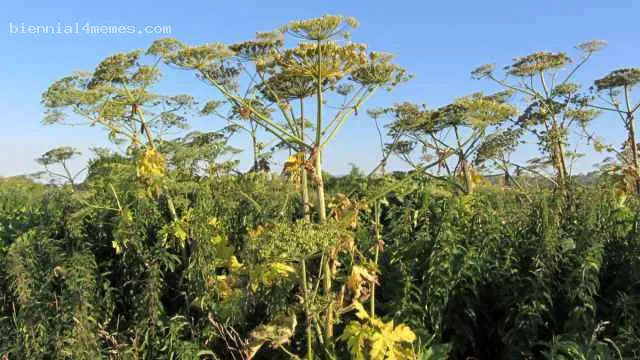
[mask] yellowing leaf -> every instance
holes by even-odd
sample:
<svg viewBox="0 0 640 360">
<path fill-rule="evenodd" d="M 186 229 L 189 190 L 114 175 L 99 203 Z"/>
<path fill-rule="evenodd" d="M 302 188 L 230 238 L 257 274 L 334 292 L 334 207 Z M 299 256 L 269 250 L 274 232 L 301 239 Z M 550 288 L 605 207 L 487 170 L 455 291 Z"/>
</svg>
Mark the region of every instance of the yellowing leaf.
<svg viewBox="0 0 640 360">
<path fill-rule="evenodd" d="M 347 341 L 347 346 L 351 355 L 351 358 L 355 360 L 365 360 L 365 351 L 368 334 L 367 328 L 363 327 L 363 325 L 356 321 L 352 321 L 347 324 L 344 330 L 342 335 L 337 340 Z"/>
<path fill-rule="evenodd" d="M 163 155 L 154 148 L 147 148 L 142 154 L 138 164 L 137 171 L 138 176 L 146 180 L 152 180 L 156 178 L 161 177 L 165 174 L 166 166 L 166 161 Z"/>
<path fill-rule="evenodd" d="M 346 341 L 351 357 L 355 359 L 388 360 L 411 360 L 416 358 L 412 348 L 408 345 L 412 343 L 416 340 L 416 335 L 408 326 L 401 324 L 394 326 L 394 321 L 384 322 L 378 318 L 371 317 L 360 302 L 354 301 L 351 306 L 356 310 L 356 315 L 362 322 L 352 321 L 345 327 L 344 333 L 337 340 Z"/>
<path fill-rule="evenodd" d="M 232 255 L 229 259 L 227 263 L 227 267 L 231 270 L 233 271 L 238 269 L 242 267 L 242 264 L 237 260 L 236 256 Z"/>
<path fill-rule="evenodd" d="M 116 252 L 116 254 L 121 254 L 123 250 L 122 247 L 119 242 L 116 241 L 112 241 L 112 246 Z"/>
<path fill-rule="evenodd" d="M 212 217 L 208 222 L 208 224 L 215 228 L 217 228 L 219 225 L 219 221 L 217 217 Z"/>
<path fill-rule="evenodd" d="M 274 319 L 271 323 L 258 326 L 250 333 L 250 340 L 246 351 L 249 359 L 251 359 L 264 344 L 268 343 L 272 348 L 276 348 L 289 342 L 295 331 L 297 323 L 295 315 L 280 315 Z"/>
<path fill-rule="evenodd" d="M 216 258 L 224 262 L 229 261 L 230 257 L 234 255 L 234 251 L 233 247 L 227 245 L 227 239 L 219 235 L 215 235 L 211 240 L 216 250 Z"/>
<path fill-rule="evenodd" d="M 356 301 L 354 301 L 352 305 L 353 305 L 356 310 L 356 317 L 357 317 L 362 320 L 370 318 L 368 313 L 364 308 L 364 307 L 360 302 Z"/>
<path fill-rule="evenodd" d="M 370 359 L 385 359 L 385 354 L 387 349 L 387 345 L 383 336 L 383 334 L 378 332 L 372 335 L 369 340 L 371 342 Z"/>
<path fill-rule="evenodd" d="M 358 265 L 354 265 L 350 274 L 347 280 L 347 285 L 354 294 L 354 298 L 359 298 L 362 291 L 363 284 L 365 286 L 365 281 L 371 283 L 377 283 L 377 279 L 376 275 L 366 268 L 362 266 Z"/>
<path fill-rule="evenodd" d="M 304 166 L 305 160 L 305 155 L 302 151 L 293 155 L 289 156 L 287 160 L 284 163 L 282 173 L 288 176 L 291 181 L 296 184 L 300 182 L 301 178 L 302 170 Z"/>
<path fill-rule="evenodd" d="M 407 326 L 403 324 L 399 324 L 394 330 L 393 332 L 394 336 L 397 340 L 398 341 L 403 342 L 407 342 L 411 343 L 416 340 L 416 336 L 414 332 Z"/>
<path fill-rule="evenodd" d="M 230 297 L 234 291 L 233 286 L 236 278 L 230 276 L 224 275 L 217 275 L 215 278 L 216 289 L 221 298 L 225 298 Z"/>
<path fill-rule="evenodd" d="M 174 235 L 179 239 L 182 241 L 185 241 L 188 235 L 186 231 L 183 228 L 180 223 L 176 223 L 176 225 L 174 228 Z"/>
<path fill-rule="evenodd" d="M 253 238 L 257 238 L 263 234 L 264 232 L 264 227 L 260 225 L 253 229 L 248 229 L 248 233 L 249 237 Z"/>
<path fill-rule="evenodd" d="M 251 281 L 250 282 L 250 287 L 252 291 L 256 291 L 259 285 L 269 286 L 276 282 L 287 278 L 296 272 L 294 268 L 282 262 L 275 262 L 261 265 L 254 268 L 250 274 Z"/>
<path fill-rule="evenodd" d="M 295 273 L 295 269 L 287 264 L 277 262 L 275 263 L 271 263 L 271 268 L 277 272 L 284 275 L 291 273 Z"/>
</svg>

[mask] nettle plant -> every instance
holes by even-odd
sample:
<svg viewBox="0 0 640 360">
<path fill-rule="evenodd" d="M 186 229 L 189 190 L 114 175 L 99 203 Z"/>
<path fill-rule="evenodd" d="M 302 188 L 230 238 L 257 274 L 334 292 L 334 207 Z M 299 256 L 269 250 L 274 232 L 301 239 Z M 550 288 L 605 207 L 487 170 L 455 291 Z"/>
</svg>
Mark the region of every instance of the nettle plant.
<svg viewBox="0 0 640 360">
<path fill-rule="evenodd" d="M 526 56 L 514 58 L 514 62 L 504 68 L 504 77 L 500 78 L 494 70 L 495 65 L 489 64 L 481 66 L 472 72 L 472 77 L 476 79 L 488 79 L 509 90 L 521 95 L 526 105 L 521 115 L 514 121 L 513 126 L 531 134 L 537 139 L 538 146 L 545 156 L 530 161 L 532 167 L 541 167 L 551 165 L 555 172 L 558 184 L 564 184 L 569 176 L 571 158 L 579 155 L 567 150 L 571 131 L 577 128 L 583 128 L 599 113 L 594 109 L 589 107 L 589 98 L 580 93 L 580 84 L 573 82 L 575 76 L 592 55 L 604 47 L 606 43 L 602 41 L 590 41 L 577 46 L 582 55 L 574 59 L 563 52 L 553 52 L 539 51 Z"/>
<path fill-rule="evenodd" d="M 596 150 L 605 150 L 617 153 L 620 165 L 610 164 L 610 170 L 623 173 L 626 186 L 631 192 L 640 193 L 640 161 L 638 157 L 638 150 L 635 119 L 636 114 L 640 106 L 640 100 L 633 101 L 632 89 L 640 83 L 640 68 L 622 68 L 613 71 L 594 82 L 595 96 L 599 102 L 589 105 L 596 109 L 611 112 L 619 117 L 627 133 L 627 138 L 622 147 L 621 151 L 617 151 L 613 147 L 604 145 L 600 139 L 593 139 Z"/>
<path fill-rule="evenodd" d="M 516 114 L 515 108 L 508 103 L 511 92 L 502 92 L 490 95 L 474 94 L 458 99 L 450 104 L 431 110 L 422 105 L 410 103 L 402 103 L 389 108 L 371 112 L 375 117 L 385 113 L 392 117 L 392 122 L 388 125 L 389 135 L 394 141 L 387 145 L 388 149 L 413 167 L 427 169 L 436 167 L 436 174 L 431 176 L 437 177 L 441 172 L 448 176 L 455 175 L 462 179 L 463 185 L 462 190 L 471 194 L 480 178 L 478 171 L 473 168 L 473 164 L 496 158 L 517 141 L 517 137 L 512 137 L 512 142 L 498 141 L 507 137 L 508 131 L 501 127 Z M 419 148 L 419 158 L 415 158 L 416 148 Z M 487 150 L 492 147 L 492 154 Z"/>
</svg>

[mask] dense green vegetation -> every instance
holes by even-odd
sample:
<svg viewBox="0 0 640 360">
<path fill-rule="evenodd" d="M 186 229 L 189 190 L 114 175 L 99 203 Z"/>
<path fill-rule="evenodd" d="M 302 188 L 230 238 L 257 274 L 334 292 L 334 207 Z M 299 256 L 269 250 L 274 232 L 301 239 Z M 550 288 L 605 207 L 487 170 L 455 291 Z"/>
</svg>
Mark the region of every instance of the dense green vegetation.
<svg viewBox="0 0 640 360">
<path fill-rule="evenodd" d="M 619 69 L 581 88 L 572 78 L 605 43 L 593 41 L 579 46 L 580 55 L 540 52 L 514 60 L 502 78 L 489 64 L 474 70 L 473 77 L 497 82 L 505 91 L 467 95 L 434 110 L 410 102 L 367 111 L 380 135 L 380 164 L 366 173 L 356 168 L 348 175 L 336 177 L 322 171 L 322 154 L 347 120 L 362 110 L 378 89 L 391 90 L 411 77 L 387 53 L 367 52 L 365 45 L 351 42 L 348 30 L 358 25 L 353 18 L 327 16 L 292 23 L 272 33 L 259 33 L 256 39 L 233 45 L 212 43 L 192 47 L 173 39 L 159 39 L 146 51 L 119 53 L 102 60 L 93 72 L 71 74 L 52 84 L 43 95 L 47 124 L 85 124 L 102 128 L 122 151 L 95 149 L 82 181 L 67 162 L 79 153 L 68 145 L 50 150 L 38 159 L 50 184 L 27 177 L 0 178 L 0 355 L 2 359 L 568 359 L 632 359 L 640 357 L 640 214 L 638 162 L 634 117 L 640 103 L 634 103 L 632 88 L 640 81 L 640 69 Z M 164 95 L 156 92 L 162 70 L 188 70 L 210 86 L 217 99 L 201 103 L 189 95 Z M 612 156 L 588 182 L 571 175 L 571 161 L 579 155 L 568 150 L 576 133 Z M 588 126 L 605 112 L 618 116 L 629 137 L 620 147 L 594 135 Z M 228 140 L 233 136 L 248 136 L 253 165 L 242 171 Z M 187 130 L 193 116 L 212 116 L 225 125 L 217 133 Z M 526 141 L 539 145 L 539 155 L 524 165 L 509 159 Z M 393 156 L 406 162 L 407 171 L 389 173 L 385 168 Z M 277 154 L 288 156 L 282 169 L 272 169 Z"/>
</svg>

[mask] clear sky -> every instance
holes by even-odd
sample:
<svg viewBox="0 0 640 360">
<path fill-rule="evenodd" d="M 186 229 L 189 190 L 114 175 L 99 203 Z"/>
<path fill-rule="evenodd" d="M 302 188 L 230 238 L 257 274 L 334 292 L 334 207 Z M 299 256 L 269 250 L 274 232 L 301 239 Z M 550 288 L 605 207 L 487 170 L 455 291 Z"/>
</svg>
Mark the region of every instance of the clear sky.
<svg viewBox="0 0 640 360">
<path fill-rule="evenodd" d="M 206 0 L 168 1 L 151 0 L 72 1 L 18 0 L 3 2 L 0 17 L 3 27 L 0 36 L 0 175 L 7 176 L 40 170 L 33 159 L 52 147 L 69 144 L 87 152 L 88 147 L 107 144 L 104 133 L 96 129 L 67 128 L 41 125 L 43 110 L 40 104 L 40 95 L 51 82 L 76 70 L 91 69 L 103 58 L 111 53 L 146 47 L 160 35 L 132 34 L 10 34 L 10 25 L 93 25 L 132 25 L 139 29 L 149 25 L 170 25 L 172 30 L 171 36 L 192 44 L 216 41 L 235 42 L 251 38 L 256 31 L 267 31 L 293 20 L 331 13 L 355 16 L 362 24 L 353 33 L 353 40 L 368 43 L 370 48 L 394 53 L 398 62 L 416 76 L 391 94 L 381 92 L 370 103 L 371 107 L 407 100 L 438 106 L 471 92 L 493 90 L 489 83 L 470 79 L 469 72 L 480 64 L 494 62 L 500 65 L 508 64 L 513 57 L 527 54 L 537 50 L 572 51 L 575 44 L 592 39 L 606 39 L 610 44 L 586 66 L 579 79 L 590 82 L 617 67 L 640 66 L 640 31 L 638 24 L 640 1 L 563 0 L 513 1 L 345 1 L 226 1 Z M 351 119 L 326 156 L 329 171 L 340 173 L 347 171 L 350 163 L 357 163 L 366 169 L 377 161 L 376 135 L 369 118 L 362 114 Z M 621 126 L 613 117 L 597 119 L 593 129 L 612 139 L 621 139 Z M 210 119 L 196 121 L 194 128 L 220 128 Z M 592 160 L 583 160 L 577 167 L 580 171 L 590 170 Z M 215 93 L 198 88 L 195 95 L 215 97 Z M 190 86 L 177 85 L 179 92 L 188 91 Z"/>
</svg>

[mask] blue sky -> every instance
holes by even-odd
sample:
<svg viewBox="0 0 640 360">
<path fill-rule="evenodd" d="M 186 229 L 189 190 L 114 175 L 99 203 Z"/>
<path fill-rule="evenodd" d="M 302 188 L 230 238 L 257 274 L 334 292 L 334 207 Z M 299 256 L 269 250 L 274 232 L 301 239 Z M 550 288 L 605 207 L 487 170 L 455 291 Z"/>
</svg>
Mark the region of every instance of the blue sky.
<svg viewBox="0 0 640 360">
<path fill-rule="evenodd" d="M 251 38 L 256 31 L 267 31 L 294 19 L 313 17 L 328 13 L 337 13 L 356 17 L 361 25 L 353 34 L 353 40 L 368 43 L 371 49 L 396 53 L 396 61 L 416 76 L 413 80 L 389 94 L 381 92 L 369 103 L 370 107 L 387 105 L 406 100 L 426 103 L 432 106 L 442 105 L 457 97 L 480 90 L 489 91 L 494 89 L 489 83 L 470 79 L 469 72 L 480 64 L 494 62 L 500 65 L 508 64 L 513 57 L 527 54 L 536 50 L 572 51 L 574 45 L 590 39 L 606 39 L 610 45 L 594 57 L 578 78 L 588 83 L 617 67 L 640 66 L 640 31 L 637 24 L 640 2 L 636 1 L 457 1 L 216 1 L 129 1 L 115 0 L 104 2 L 31 0 L 5 2 L 0 17 L 4 28 L 0 33 L 0 153 L 0 177 L 39 170 L 33 159 L 47 150 L 58 145 L 72 145 L 86 152 L 88 147 L 106 145 L 105 134 L 96 129 L 54 127 L 41 125 L 43 110 L 40 104 L 40 95 L 51 82 L 75 70 L 91 69 L 103 58 L 111 53 L 146 47 L 159 36 L 141 34 L 9 34 L 9 25 L 68 25 L 89 23 L 93 25 L 131 25 L 141 28 L 148 25 L 169 25 L 173 30 L 171 36 L 192 44 L 215 41 L 234 42 Z M 347 172 L 350 163 L 357 163 L 365 169 L 372 167 L 377 160 L 376 136 L 370 120 L 363 114 L 351 119 L 326 155 L 327 170 L 339 173 Z M 592 127 L 600 134 L 618 143 L 622 133 L 621 125 L 613 117 L 602 117 Z M 176 92 L 193 91 L 199 97 L 215 97 L 215 93 L 189 83 L 175 82 Z M 193 128 L 216 128 L 215 119 L 198 119 Z M 590 170 L 595 158 L 588 157 L 575 166 L 578 171 Z"/>
</svg>

